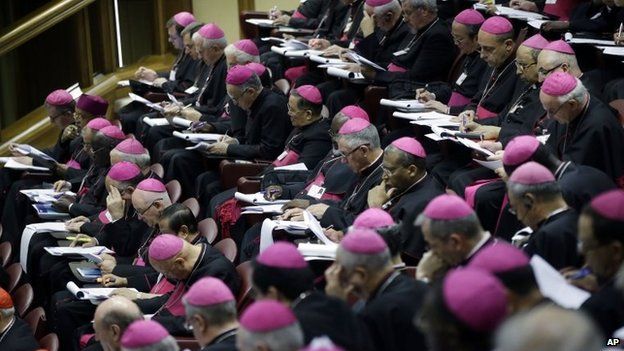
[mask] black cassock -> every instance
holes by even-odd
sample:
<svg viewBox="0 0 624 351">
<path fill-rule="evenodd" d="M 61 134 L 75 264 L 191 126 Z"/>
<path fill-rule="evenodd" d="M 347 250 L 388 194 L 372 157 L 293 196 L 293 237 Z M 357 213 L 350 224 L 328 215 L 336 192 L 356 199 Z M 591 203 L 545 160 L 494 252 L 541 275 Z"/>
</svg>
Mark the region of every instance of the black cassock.
<svg viewBox="0 0 624 351">
<path fill-rule="evenodd" d="M 236 344 L 236 337 L 237 329 L 232 329 L 221 334 L 216 337 L 212 342 L 200 350 L 202 351 L 237 351 Z"/>
<path fill-rule="evenodd" d="M 603 285 L 599 291 L 595 293 L 581 305 L 581 310 L 585 311 L 592 318 L 602 331 L 606 337 L 612 336 L 615 331 L 624 325 L 624 298 L 620 289 L 616 288 L 613 279 Z"/>
<path fill-rule="evenodd" d="M 363 211 L 368 208 L 368 194 L 369 190 L 380 183 L 383 172 L 381 165 L 383 157 L 383 153 L 381 153 L 377 160 L 376 160 L 359 174 L 358 180 L 350 191 L 347 191 L 345 198 L 337 205 L 331 205 L 326 210 L 320 221 L 321 225 L 325 227 L 333 225 L 336 230 L 341 230 L 345 231 L 353 222 L 356 216 Z"/>
<path fill-rule="evenodd" d="M 33 332 L 27 323 L 15 316 L 13 323 L 8 330 L 0 334 L 0 350 L 7 351 L 34 351 L 40 349 L 39 345 L 33 335 Z"/>
<path fill-rule="evenodd" d="M 577 164 L 591 166 L 604 172 L 616 181 L 621 177 L 624 166 L 624 154 L 619 151 L 624 150 L 624 131 L 617 118 L 610 108 L 595 97 L 590 96 L 589 104 L 581 114 L 568 124 L 564 124 L 554 121 L 547 127 L 550 135 L 546 144 L 560 159 L 572 161 Z"/>
<path fill-rule="evenodd" d="M 577 235 L 577 231 L 578 213 L 570 208 L 553 214 L 539 224 L 539 228 L 531 234 L 526 245 L 522 249 L 530 256 L 537 254 L 543 258 L 557 270 L 571 266 L 578 266 L 580 262 L 578 254 Z"/>
<path fill-rule="evenodd" d="M 413 224 L 416 218 L 433 198 L 444 193 L 444 187 L 432 176 L 426 174 L 425 178 L 408 189 L 406 193 L 399 197 L 391 199 L 382 206 L 382 209 L 388 211 L 396 223 L 401 223 L 401 248 L 402 252 L 418 261 L 427 248 L 420 227 L 415 227 Z"/>
<path fill-rule="evenodd" d="M 372 294 L 359 314 L 367 327 L 375 350 L 409 351 L 426 349 L 425 338 L 414 324 L 414 318 L 420 311 L 427 288 L 426 284 L 394 271 Z"/>
<path fill-rule="evenodd" d="M 370 343 L 365 326 L 356 316 L 351 310 L 348 305 L 341 300 L 331 297 L 319 292 L 306 292 L 292 302 L 291 307 L 300 324 L 303 331 L 306 345 L 308 344 L 315 338 L 323 336 L 328 336 L 336 345 L 348 350 L 371 350 Z"/>
</svg>

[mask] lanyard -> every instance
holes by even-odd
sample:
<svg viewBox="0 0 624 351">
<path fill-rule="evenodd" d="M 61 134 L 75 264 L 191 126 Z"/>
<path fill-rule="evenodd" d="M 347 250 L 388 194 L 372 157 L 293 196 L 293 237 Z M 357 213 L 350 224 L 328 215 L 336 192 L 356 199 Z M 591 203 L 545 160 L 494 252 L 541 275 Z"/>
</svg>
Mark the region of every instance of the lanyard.
<svg viewBox="0 0 624 351">
<path fill-rule="evenodd" d="M 380 169 L 381 165 L 382 164 L 380 164 L 359 184 L 356 186 L 353 192 L 349 198 L 348 198 L 343 207 L 344 210 L 347 210 L 351 202 L 358 193 L 359 190 L 367 183 L 371 176 L 375 174 L 378 169 Z"/>
<path fill-rule="evenodd" d="M 500 78 L 513 63 L 515 63 L 515 59 L 511 61 L 510 61 L 496 77 L 494 81 L 492 82 L 492 78 L 494 77 L 495 70 L 493 70 L 487 83 L 478 105 L 480 105 L 483 101 L 489 94 L 496 85 L 496 84 Z M 492 83 L 491 86 L 490 87 L 490 83 Z"/>
</svg>

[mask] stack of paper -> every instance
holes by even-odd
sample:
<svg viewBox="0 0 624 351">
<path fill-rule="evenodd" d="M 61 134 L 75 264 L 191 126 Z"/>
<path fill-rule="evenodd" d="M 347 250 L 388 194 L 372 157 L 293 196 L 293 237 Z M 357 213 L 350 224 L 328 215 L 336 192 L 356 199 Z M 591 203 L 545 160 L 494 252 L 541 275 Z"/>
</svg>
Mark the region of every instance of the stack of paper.
<svg viewBox="0 0 624 351">
<path fill-rule="evenodd" d="M 140 96 L 133 93 L 129 93 L 129 97 L 134 101 L 136 101 L 143 104 L 152 109 L 159 112 L 164 112 L 164 108 L 160 104 L 154 103 Z"/>
<path fill-rule="evenodd" d="M 26 189 L 19 192 L 23 194 L 29 198 L 32 202 L 39 203 L 50 203 L 55 201 L 59 199 L 62 195 L 73 197 L 77 195 L 70 191 L 61 192 L 57 192 L 52 189 Z"/>
<path fill-rule="evenodd" d="M 425 105 L 418 100 L 400 100 L 380 99 L 380 105 L 392 107 L 405 110 L 425 110 Z"/>
<path fill-rule="evenodd" d="M 257 205 L 269 205 L 274 204 L 276 205 L 285 203 L 291 200 L 276 200 L 272 201 L 265 199 L 263 192 L 259 192 L 254 194 L 244 194 L 236 191 L 234 196 L 237 200 Z"/>
<path fill-rule="evenodd" d="M 79 288 L 74 282 L 69 281 L 66 286 L 68 290 L 77 298 L 81 300 L 104 300 L 109 298 L 111 293 L 118 288 Z M 131 288 L 129 289 L 135 292 L 139 292 L 135 289 Z"/>
<path fill-rule="evenodd" d="M 178 131 L 174 131 L 173 136 L 195 143 L 205 142 L 210 143 L 217 142 L 223 138 L 223 134 L 207 133 L 183 133 Z"/>
<path fill-rule="evenodd" d="M 274 167 L 274 170 L 279 170 L 298 171 L 307 171 L 308 169 L 305 163 L 297 163 L 295 164 L 283 166 Z"/>
<path fill-rule="evenodd" d="M 571 39 L 567 40 L 569 43 L 582 44 L 589 44 L 605 46 L 615 46 L 615 44 L 613 40 L 594 39 L 588 38 L 576 38 L 572 37 Z"/>
<path fill-rule="evenodd" d="M 34 147 L 26 144 L 16 144 L 15 146 L 15 150 L 27 156 L 35 157 L 39 157 L 42 159 L 50 161 L 56 162 L 53 158 Z"/>
<path fill-rule="evenodd" d="M 312 232 L 324 245 L 336 248 L 338 245 L 327 238 L 322 227 L 317 219 L 308 211 L 303 212 L 304 221 L 308 227 Z"/>
<path fill-rule="evenodd" d="M 98 256 L 104 253 L 111 254 L 115 252 L 103 246 L 94 246 L 92 247 L 45 247 L 44 249 L 50 254 L 54 256 L 82 255 L 93 254 Z"/>
<path fill-rule="evenodd" d="M 5 168 L 19 170 L 40 171 L 50 171 L 50 169 L 46 167 L 33 166 L 31 165 L 26 165 L 16 161 L 12 158 L 8 159 L 4 166 Z"/>
<path fill-rule="evenodd" d="M 253 18 L 251 19 L 247 19 L 245 20 L 246 22 L 254 25 L 263 26 L 273 26 L 273 23 L 274 21 L 270 19 L 261 19 Z"/>
<path fill-rule="evenodd" d="M 70 217 L 69 214 L 59 212 L 52 208 L 52 203 L 43 203 L 41 204 L 32 204 L 32 206 L 36 211 L 39 218 L 52 220 L 67 219 Z"/>
<path fill-rule="evenodd" d="M 298 248 L 299 252 L 303 255 L 306 260 L 319 259 L 335 259 L 337 247 L 339 246 L 335 245 L 333 246 L 321 244 L 305 243 L 299 243 Z"/>
<path fill-rule="evenodd" d="M 243 207 L 242 210 L 241 214 L 279 214 L 283 213 L 282 208 L 283 204 L 273 204 L 269 205 L 265 205 L 251 206 Z"/>
<path fill-rule="evenodd" d="M 533 269 L 537 283 L 543 295 L 551 299 L 563 308 L 577 309 L 590 297 L 590 293 L 580 289 L 568 283 L 562 275 L 540 256 L 535 255 L 531 258 L 530 263 Z"/>
<path fill-rule="evenodd" d="M 361 73 L 351 72 L 340 68 L 334 67 L 330 67 L 328 68 L 327 69 L 327 74 L 331 76 L 335 76 L 336 77 L 345 79 L 364 80 L 365 78 Z"/>
</svg>

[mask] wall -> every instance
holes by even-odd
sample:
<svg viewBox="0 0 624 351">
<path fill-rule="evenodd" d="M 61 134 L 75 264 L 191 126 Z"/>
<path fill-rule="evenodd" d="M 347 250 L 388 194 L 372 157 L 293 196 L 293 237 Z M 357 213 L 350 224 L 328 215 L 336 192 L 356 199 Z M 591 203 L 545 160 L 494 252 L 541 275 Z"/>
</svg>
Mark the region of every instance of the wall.
<svg viewBox="0 0 624 351">
<path fill-rule="evenodd" d="M 300 0 L 255 0 L 255 9 L 259 11 L 267 11 L 271 9 L 275 5 L 277 5 L 279 9 L 286 10 L 292 10 L 296 9 L 299 4 Z"/>
<path fill-rule="evenodd" d="M 213 22 L 223 29 L 229 42 L 233 42 L 240 39 L 240 32 L 238 14 L 239 16 L 238 5 L 238 1 L 234 0 L 193 0 L 193 12 L 197 19 L 205 23 Z"/>
</svg>

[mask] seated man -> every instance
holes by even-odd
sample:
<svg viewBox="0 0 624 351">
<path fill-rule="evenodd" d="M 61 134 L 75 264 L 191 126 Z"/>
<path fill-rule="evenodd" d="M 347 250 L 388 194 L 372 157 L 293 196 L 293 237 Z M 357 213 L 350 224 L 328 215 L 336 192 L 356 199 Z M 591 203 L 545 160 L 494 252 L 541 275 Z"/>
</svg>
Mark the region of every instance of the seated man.
<svg viewBox="0 0 624 351">
<path fill-rule="evenodd" d="M 419 312 L 426 292 L 426 285 L 394 270 L 388 249 L 383 239 L 376 233 L 370 230 L 357 229 L 347 233 L 337 249 L 336 260 L 325 272 L 327 283 L 325 290 L 328 295 L 334 296 L 346 301 L 349 295 L 353 295 L 365 301 L 365 306 L 357 313 L 368 329 L 373 348 L 377 350 L 413 350 L 426 349 L 424 337 L 413 324 L 413 320 Z"/>
<path fill-rule="evenodd" d="M 143 320 L 143 315 L 136 304 L 125 298 L 121 297 L 113 297 L 104 301 L 96 308 L 93 320 L 93 328 L 95 332 L 95 338 L 96 342 L 83 349 L 86 351 L 94 351 L 100 348 L 109 351 L 120 351 L 122 335 L 131 323 L 139 320 Z"/>
<path fill-rule="evenodd" d="M 140 320 L 132 323 L 127 327 L 122 336 L 121 343 L 121 351 L 158 351 L 162 350 L 179 351 L 179 347 L 175 339 L 169 334 L 165 328 L 156 321 L 148 320 Z"/>
<path fill-rule="evenodd" d="M 39 349 L 38 343 L 33 336 L 33 332 L 28 325 L 22 319 L 15 315 L 15 310 L 12 299 L 8 292 L 2 288 L 0 288 L 0 349 L 4 350 L 27 351 L 34 351 Z"/>
<path fill-rule="evenodd" d="M 237 319 L 236 300 L 228 287 L 221 280 L 211 277 L 205 277 L 200 279 L 189 288 L 187 292 L 183 297 L 183 302 L 185 307 L 186 319 L 188 325 L 192 327 L 193 335 L 202 347 L 202 351 L 236 351 L 236 336 L 239 325 Z"/>
<path fill-rule="evenodd" d="M 338 299 L 314 290 L 314 275 L 307 263 L 294 245 L 284 242 L 277 242 L 261 252 L 253 262 L 254 269 L 251 278 L 253 286 L 259 291 L 256 300 L 272 299 L 281 302 L 290 307 L 297 318 L 304 334 L 304 339 L 307 344 L 316 337 L 327 336 L 339 346 L 349 350 L 370 350 L 370 345 L 367 332 L 359 322 L 346 303 Z"/>
<path fill-rule="evenodd" d="M 245 310 L 240 319 L 240 327 L 236 337 L 236 346 L 238 350 L 243 351 L 265 350 L 268 351 L 297 351 L 304 346 L 304 339 L 302 330 L 293 312 L 285 305 L 276 301 L 268 300 L 262 300 L 251 305 Z M 267 316 L 273 316 L 273 318 L 267 318 Z"/>
</svg>

